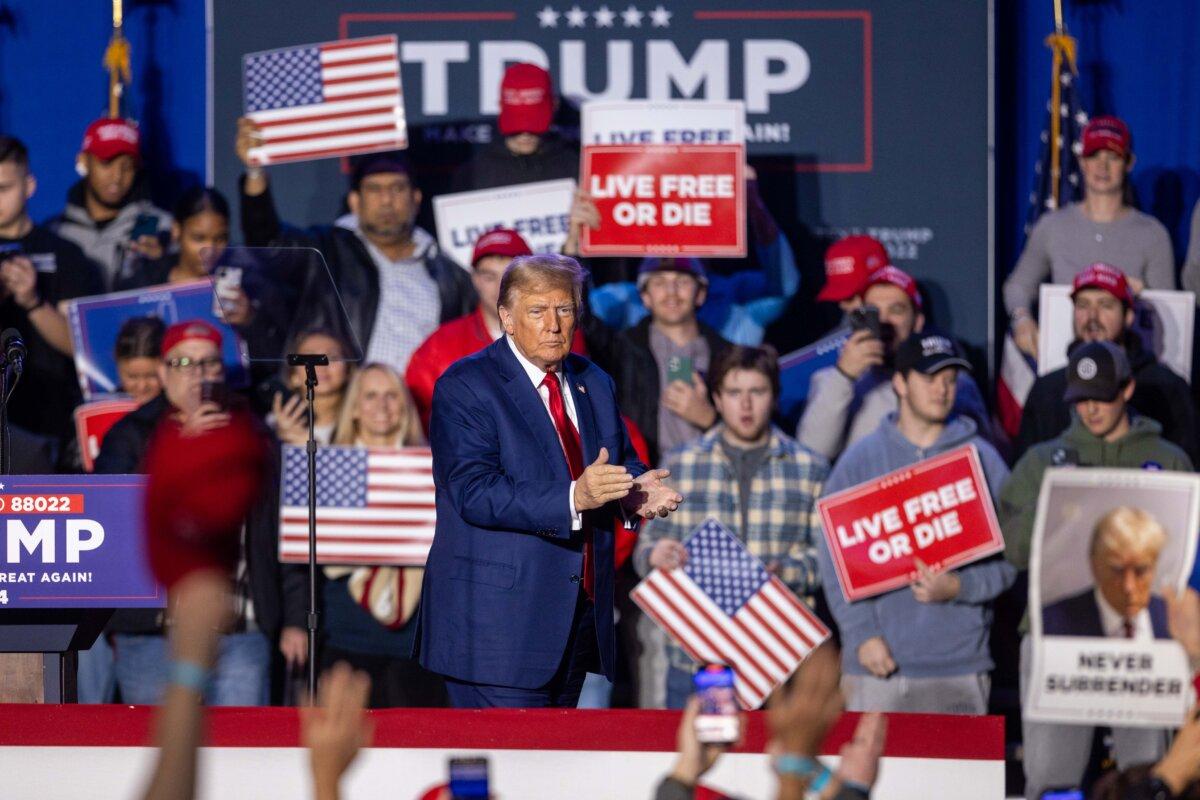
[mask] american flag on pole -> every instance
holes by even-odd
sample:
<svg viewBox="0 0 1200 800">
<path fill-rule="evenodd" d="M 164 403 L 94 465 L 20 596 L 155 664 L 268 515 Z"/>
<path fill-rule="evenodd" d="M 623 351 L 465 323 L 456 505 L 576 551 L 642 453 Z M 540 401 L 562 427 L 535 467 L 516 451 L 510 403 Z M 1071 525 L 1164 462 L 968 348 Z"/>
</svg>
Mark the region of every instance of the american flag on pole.
<svg viewBox="0 0 1200 800">
<path fill-rule="evenodd" d="M 246 54 L 243 64 L 245 114 L 262 128 L 264 144 L 249 151 L 253 163 L 262 164 L 315 159 L 406 148 L 407 138 L 396 36 L 382 36 L 324 43 Z"/>
<path fill-rule="evenodd" d="M 1029 196 L 1029 204 L 1024 232 L 1027 237 L 1040 216 L 1077 200 L 1080 188 L 1081 134 L 1089 119 L 1082 109 L 1077 90 L 1076 41 L 1059 28 L 1045 40 L 1053 53 L 1050 97 L 1047 103 L 1047 124 L 1041 135 L 1042 146 L 1035 168 L 1035 184 Z M 1025 401 L 1036 377 L 1036 365 L 1032 358 L 1021 352 L 1010 334 L 1006 333 L 1001 356 L 1000 373 L 997 378 L 997 415 L 1004 430 L 1013 438 L 1018 434 Z"/>
<path fill-rule="evenodd" d="M 431 454 L 428 448 L 375 449 L 331 446 L 317 448 L 317 559 L 320 564 L 424 566 L 433 539 L 435 523 L 435 495 Z M 307 456 L 304 447 L 287 445 L 283 449 L 279 549 L 281 563 L 307 563 L 308 554 L 308 519 Z"/>
<path fill-rule="evenodd" d="M 779 579 L 769 574 L 762 565 L 727 528 L 711 517 L 695 529 L 684 543 L 689 557 L 684 567 L 668 571 L 655 570 L 630 593 L 636 603 L 693 658 L 702 663 L 722 663 L 734 669 L 737 696 L 744 709 L 758 708 L 767 698 L 831 632 L 811 612 Z"/>
</svg>

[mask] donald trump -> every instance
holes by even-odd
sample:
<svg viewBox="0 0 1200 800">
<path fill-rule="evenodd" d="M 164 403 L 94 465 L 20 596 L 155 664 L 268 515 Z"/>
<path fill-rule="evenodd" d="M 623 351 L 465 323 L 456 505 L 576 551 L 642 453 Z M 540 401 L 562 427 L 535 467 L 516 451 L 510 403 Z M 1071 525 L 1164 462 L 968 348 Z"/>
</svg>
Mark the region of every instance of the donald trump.
<svg viewBox="0 0 1200 800">
<path fill-rule="evenodd" d="M 611 679 L 615 670 L 613 517 L 633 526 L 637 519 L 668 515 L 683 499 L 664 482 L 667 470 L 649 470 L 637 460 L 620 416 L 612 379 L 589 361 L 569 352 L 581 307 L 584 272 L 574 259 L 553 254 L 515 258 L 502 277 L 498 306 L 504 336 L 485 349 L 452 365 L 435 386 L 430 432 L 437 497 L 436 533 L 427 564 L 415 650 L 422 666 L 445 677 L 451 703 L 457 707 L 574 707 L 586 672 L 599 670 Z"/>
</svg>

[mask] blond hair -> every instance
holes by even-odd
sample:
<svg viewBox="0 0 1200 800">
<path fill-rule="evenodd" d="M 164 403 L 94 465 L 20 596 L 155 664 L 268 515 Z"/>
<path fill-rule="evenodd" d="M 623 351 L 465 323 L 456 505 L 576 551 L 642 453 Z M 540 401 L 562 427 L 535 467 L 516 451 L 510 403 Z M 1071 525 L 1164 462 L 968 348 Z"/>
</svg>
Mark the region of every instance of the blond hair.
<svg viewBox="0 0 1200 800">
<path fill-rule="evenodd" d="M 587 271 L 572 257 L 556 254 L 537 254 L 515 257 L 505 271 L 500 284 L 498 307 L 513 309 L 517 294 L 550 289 L 561 289 L 573 295 L 576 313 L 582 309 L 582 290 Z"/>
<path fill-rule="evenodd" d="M 1089 554 L 1094 555 L 1102 549 L 1115 553 L 1144 553 L 1151 554 L 1156 558 L 1167 542 L 1168 534 L 1160 522 L 1150 513 L 1142 509 L 1129 506 L 1119 506 L 1104 514 L 1096 523 L 1093 530 Z"/>
<path fill-rule="evenodd" d="M 336 445 L 356 445 L 359 439 L 358 421 L 355 416 L 362 391 L 362 385 L 365 375 L 370 372 L 378 372 L 388 377 L 399 391 L 402 399 L 402 417 L 397 431 L 395 447 L 419 445 L 426 443 L 424 437 L 415 405 L 402 377 L 395 369 L 383 363 L 371 362 L 358 369 L 349 382 L 340 411 L 332 443 Z"/>
</svg>

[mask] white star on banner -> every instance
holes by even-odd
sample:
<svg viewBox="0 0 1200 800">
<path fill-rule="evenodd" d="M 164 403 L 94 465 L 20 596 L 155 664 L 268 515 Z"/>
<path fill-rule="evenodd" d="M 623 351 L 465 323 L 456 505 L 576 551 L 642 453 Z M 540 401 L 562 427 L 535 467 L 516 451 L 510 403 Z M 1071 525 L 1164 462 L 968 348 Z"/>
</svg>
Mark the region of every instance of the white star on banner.
<svg viewBox="0 0 1200 800">
<path fill-rule="evenodd" d="M 607 7 L 607 5 L 603 5 L 596 11 L 592 13 L 597 27 L 613 27 L 613 25 L 616 14 Z"/>
<path fill-rule="evenodd" d="M 645 14 L 631 4 L 625 11 L 621 12 L 621 16 L 623 20 L 625 27 L 641 27 L 642 19 Z"/>
<path fill-rule="evenodd" d="M 574 28 L 582 28 L 586 26 L 587 12 L 583 11 L 577 4 L 565 12 L 565 14 L 568 26 Z"/>
<path fill-rule="evenodd" d="M 558 26 L 558 19 L 561 14 L 548 5 L 541 10 L 537 12 L 540 27 L 545 28 Z"/>
<path fill-rule="evenodd" d="M 651 19 L 652 27 L 668 27 L 672 13 L 667 10 L 660 4 L 649 12 Z"/>
</svg>

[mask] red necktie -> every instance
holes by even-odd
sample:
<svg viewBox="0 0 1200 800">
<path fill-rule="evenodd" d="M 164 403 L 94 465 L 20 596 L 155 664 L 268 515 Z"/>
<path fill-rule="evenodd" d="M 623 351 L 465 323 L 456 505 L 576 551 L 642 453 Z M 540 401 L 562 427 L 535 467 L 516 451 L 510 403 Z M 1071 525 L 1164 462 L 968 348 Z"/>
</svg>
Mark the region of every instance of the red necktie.
<svg viewBox="0 0 1200 800">
<path fill-rule="evenodd" d="M 580 436 L 567 414 L 562 396 L 561 384 L 556 373 L 547 371 L 541 385 L 549 390 L 549 410 L 566 458 L 572 480 L 578 480 L 584 471 L 584 467 Z M 594 599 L 594 586 L 592 542 L 591 536 L 587 535 L 585 541 L 583 568 L 583 586 L 589 597 Z"/>
</svg>

